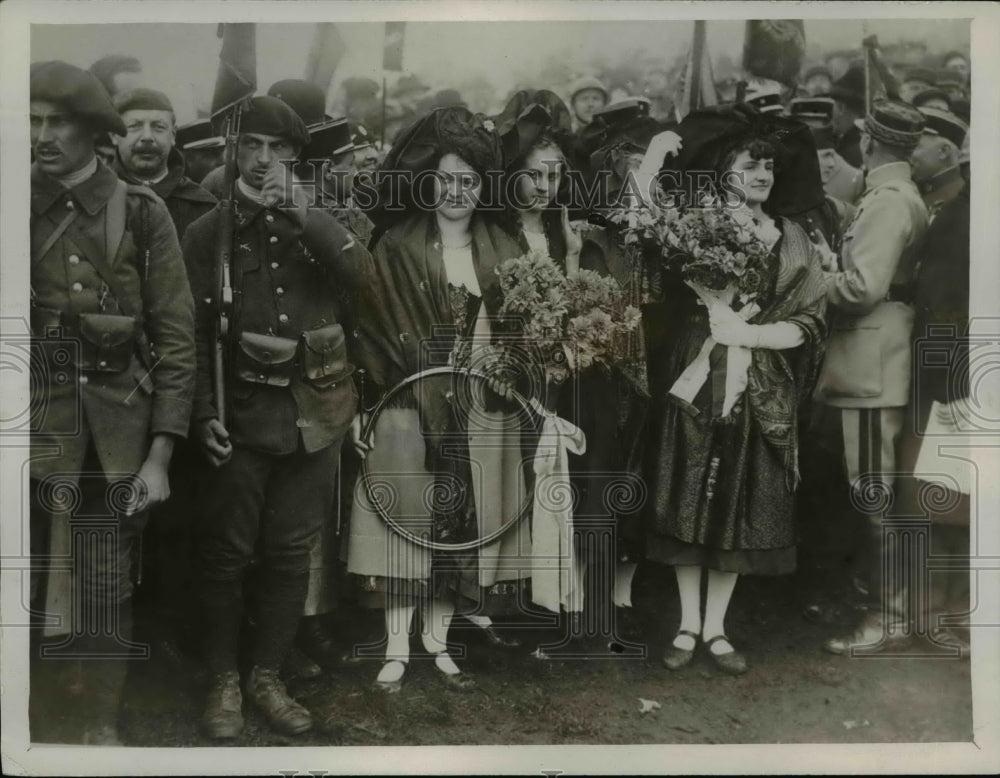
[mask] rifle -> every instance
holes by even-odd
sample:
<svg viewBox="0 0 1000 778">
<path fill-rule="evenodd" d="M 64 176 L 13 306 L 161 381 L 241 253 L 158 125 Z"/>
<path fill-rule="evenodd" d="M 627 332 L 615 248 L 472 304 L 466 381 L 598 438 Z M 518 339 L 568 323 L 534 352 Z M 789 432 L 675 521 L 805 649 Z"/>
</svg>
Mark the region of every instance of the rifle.
<svg viewBox="0 0 1000 778">
<path fill-rule="evenodd" d="M 231 264 L 234 224 L 234 211 L 233 190 L 235 182 L 236 156 L 236 147 L 243 104 L 237 102 L 226 115 L 224 125 L 225 148 L 223 198 L 220 203 L 220 216 L 216 244 L 216 280 L 213 367 L 213 391 L 219 422 L 225 427 L 227 416 L 226 372 L 226 358 L 233 304 L 233 292 L 231 284 Z"/>
<path fill-rule="evenodd" d="M 242 113 L 256 89 L 256 40 L 254 24 L 219 24 L 218 35 L 223 40 L 211 114 L 213 121 L 219 116 L 223 116 L 223 134 L 226 140 L 224 163 L 223 197 L 220 204 L 220 221 L 216 239 L 216 251 L 214 311 L 213 393 L 220 423 L 225 427 L 227 416 L 226 366 L 231 319 L 233 314 L 233 293 L 230 274 L 233 250 L 235 211 L 233 193 L 236 176 L 236 152 Z"/>
</svg>

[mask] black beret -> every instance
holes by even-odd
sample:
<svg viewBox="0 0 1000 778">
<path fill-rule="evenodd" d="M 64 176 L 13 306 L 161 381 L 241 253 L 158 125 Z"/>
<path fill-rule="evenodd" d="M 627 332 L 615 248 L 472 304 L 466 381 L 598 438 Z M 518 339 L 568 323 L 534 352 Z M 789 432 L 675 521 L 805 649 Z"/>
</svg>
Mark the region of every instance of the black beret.
<svg viewBox="0 0 1000 778">
<path fill-rule="evenodd" d="M 84 119 L 96 129 L 105 131 L 122 136 L 126 134 L 124 125 L 107 92 L 96 77 L 91 73 L 61 61 L 49 61 L 32 65 L 30 73 L 30 99 L 55 103 L 71 113 Z"/>
<path fill-rule="evenodd" d="M 268 91 L 268 95 L 281 100 L 295 111 L 308 128 L 329 121 L 335 118 L 325 113 L 326 97 L 324 91 L 314 83 L 300 79 L 285 79 L 274 83 Z"/>
<path fill-rule="evenodd" d="M 253 133 L 284 138 L 302 149 L 309 143 L 310 137 L 305 125 L 296 112 L 280 99 L 269 96 L 257 96 L 252 98 L 249 110 L 242 114 L 240 129 L 241 133 Z"/>
<path fill-rule="evenodd" d="M 129 110 L 154 110 L 174 112 L 173 107 L 168 97 L 162 92 L 147 88 L 140 87 L 122 93 L 114 99 L 114 106 L 120 115 Z"/>
</svg>

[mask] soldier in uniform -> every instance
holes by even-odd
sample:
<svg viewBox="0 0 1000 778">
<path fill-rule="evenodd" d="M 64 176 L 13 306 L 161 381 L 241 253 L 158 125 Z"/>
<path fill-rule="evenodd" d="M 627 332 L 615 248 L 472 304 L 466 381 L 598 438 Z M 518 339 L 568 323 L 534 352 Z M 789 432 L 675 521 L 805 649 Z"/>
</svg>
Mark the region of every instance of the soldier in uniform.
<svg viewBox="0 0 1000 778">
<path fill-rule="evenodd" d="M 207 302 L 216 297 L 213 252 L 221 211 L 215 210 L 192 224 L 183 241 L 188 266 L 196 276 L 198 371 L 193 421 L 196 433 L 215 469 L 205 502 L 200 545 L 201 592 L 206 620 L 207 663 L 214 677 L 202 722 L 211 738 L 236 737 L 243 727 L 237 658 L 243 609 L 243 582 L 256 550 L 259 554 L 260 593 L 246 691 L 276 730 L 295 735 L 311 729 L 311 714 L 288 695 L 278 673 L 294 642 L 308 586 L 310 548 L 333 510 L 337 453 L 358 404 L 346 348 L 347 334 L 342 325 L 352 294 L 366 287 L 371 273 L 368 252 L 326 212 L 310 206 L 304 188 L 293 187 L 286 163 L 295 160 L 310 138 L 300 117 L 279 98 L 255 96 L 242 118 L 237 153 L 239 172 L 234 194 L 236 224 L 232 240 L 232 280 L 234 307 L 226 351 L 228 398 L 213 398 L 210 364 L 216 343 L 212 337 L 213 312 Z M 230 413 L 225 427 L 219 420 L 219 402 L 226 402 Z"/>
<path fill-rule="evenodd" d="M 225 139 L 216 134 L 210 119 L 199 119 L 178 127 L 175 136 L 175 146 L 180 149 L 185 161 L 185 173 L 193 181 L 201 183 L 208 173 L 222 165 L 224 159 Z"/>
<path fill-rule="evenodd" d="M 820 401 L 840 409 L 846 470 L 856 509 L 865 515 L 868 525 L 866 557 L 869 561 L 871 609 L 853 634 L 828 640 L 824 647 L 832 653 L 847 654 L 855 647 L 885 645 L 900 639 L 899 628 L 904 620 L 902 587 L 883 587 L 882 518 L 897 468 L 897 446 L 909 397 L 911 359 L 910 338 L 914 314 L 910 299 L 915 268 L 915 256 L 927 226 L 927 211 L 912 180 L 908 160 L 921 136 L 925 118 L 916 108 L 897 101 L 877 100 L 863 122 L 859 123 L 864 164 L 867 171 L 866 187 L 853 222 L 845 235 L 841 271 L 828 273 L 828 301 L 831 311 L 831 336 L 816 392 Z"/>
<path fill-rule="evenodd" d="M 363 245 L 367 246 L 375 226 L 365 213 L 353 203 L 352 194 L 355 179 L 359 171 L 356 162 L 356 150 L 350 127 L 346 119 L 336 119 L 311 132 L 311 141 L 304 156 L 310 160 L 321 160 L 319 197 L 321 205 L 329 213 Z"/>
<path fill-rule="evenodd" d="M 209 192 L 185 175 L 185 160 L 175 146 L 176 122 L 173 107 L 168 97 L 161 92 L 146 88 L 137 88 L 119 95 L 114 102 L 126 129 L 126 134 L 117 140 L 118 174 L 127 182 L 145 185 L 154 191 L 166 203 L 178 235 L 181 240 L 189 224 L 212 209 L 217 200 Z"/>
<path fill-rule="evenodd" d="M 920 191 L 932 221 L 939 210 L 962 192 L 966 183 L 959 169 L 959 151 L 968 132 L 968 125 L 952 113 L 931 108 L 920 108 L 926 120 L 923 136 L 910 159 L 912 176 Z"/>
<path fill-rule="evenodd" d="M 131 554 L 149 508 L 169 496 L 168 469 L 176 439 L 187 436 L 195 374 L 193 303 L 176 233 L 164 203 L 147 188 L 124 183 L 95 157 L 95 139 L 104 133 L 125 134 L 125 128 L 101 84 L 90 72 L 53 60 L 33 66 L 30 79 L 30 122 L 34 162 L 31 172 L 31 318 L 39 380 L 32 388 L 32 402 L 45 407 L 32 428 L 31 497 L 32 541 L 41 552 L 58 537 L 81 531 L 81 522 L 101 522 L 108 530 L 77 539 L 86 552 L 74 560 L 73 583 L 81 607 L 70 620 L 72 639 L 60 647 L 65 656 L 87 657 L 79 666 L 92 702 L 85 742 L 116 744 L 118 705 L 125 678 L 124 654 L 131 648 Z M 72 496 L 65 505 L 55 498 L 60 494 Z"/>
<path fill-rule="evenodd" d="M 189 602 L 192 588 L 192 531 L 198 515 L 196 490 L 201 470 L 193 446 L 185 442 L 173 459 L 170 475 L 174 488 L 170 500 L 153 510 L 148 524 L 143 551 L 151 569 L 147 577 L 155 591 L 156 613 L 151 622 L 151 638 L 157 651 L 176 668 L 184 668 L 184 646 L 193 647 Z M 217 200 L 198 184 L 185 176 L 185 161 L 175 146 L 176 124 L 172 104 L 165 94 L 149 88 L 136 88 L 117 95 L 114 104 L 122 119 L 127 133 L 117 140 L 116 170 L 124 182 L 148 186 L 165 202 L 178 236 L 181 240 L 189 224 L 212 209 Z"/>
</svg>

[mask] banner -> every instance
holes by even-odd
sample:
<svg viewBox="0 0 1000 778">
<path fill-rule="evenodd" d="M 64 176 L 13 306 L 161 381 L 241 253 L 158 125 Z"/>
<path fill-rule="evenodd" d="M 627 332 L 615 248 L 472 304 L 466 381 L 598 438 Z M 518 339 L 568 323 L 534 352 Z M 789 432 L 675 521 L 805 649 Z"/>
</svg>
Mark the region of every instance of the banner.
<svg viewBox="0 0 1000 778">
<path fill-rule="evenodd" d="M 777 81 L 787 86 L 792 86 L 796 83 L 805 55 L 805 36 L 803 20 L 747 20 L 746 27 L 743 62 L 743 68 L 746 74 Z"/>
<path fill-rule="evenodd" d="M 337 25 L 333 23 L 320 23 L 316 27 L 312 44 L 308 55 L 304 79 L 318 86 L 326 95 L 338 65 L 346 51 L 346 44 L 338 29 Z"/>
<path fill-rule="evenodd" d="M 874 100 L 889 97 L 894 98 L 898 97 L 898 85 L 881 58 L 877 36 L 870 36 L 861 41 L 865 51 L 865 86 L 866 112 L 870 112 L 871 105 Z"/>
<path fill-rule="evenodd" d="M 222 113 L 243 100 L 253 95 L 257 88 L 256 69 L 256 48 L 255 23 L 225 23 L 219 25 L 218 35 L 223 41 L 220 56 L 220 61 L 211 108 L 212 118 Z"/>
<path fill-rule="evenodd" d="M 385 22 L 385 32 L 383 62 L 383 70 L 388 71 L 403 71 L 403 48 L 405 36 L 405 22 Z"/>
<path fill-rule="evenodd" d="M 694 21 L 692 45 L 678 87 L 674 105 L 674 109 L 677 121 L 681 121 L 690 112 L 704 107 L 717 105 L 719 101 L 715 85 L 706 37 L 706 21 Z"/>
</svg>

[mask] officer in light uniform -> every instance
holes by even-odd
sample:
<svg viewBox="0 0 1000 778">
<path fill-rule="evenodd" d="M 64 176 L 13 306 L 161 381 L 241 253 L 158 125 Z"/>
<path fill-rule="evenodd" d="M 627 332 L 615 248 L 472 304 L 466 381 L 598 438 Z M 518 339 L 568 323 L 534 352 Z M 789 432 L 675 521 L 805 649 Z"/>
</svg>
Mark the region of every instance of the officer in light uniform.
<svg viewBox="0 0 1000 778">
<path fill-rule="evenodd" d="M 925 119 L 917 109 L 897 101 L 877 100 L 864 120 L 858 120 L 867 183 L 853 222 L 845 233 L 841 271 L 828 273 L 828 301 L 831 313 L 831 335 L 817 390 L 818 399 L 841 410 L 845 462 L 855 507 L 867 517 L 872 607 L 853 634 L 828 640 L 824 648 L 833 653 L 849 653 L 853 647 L 883 645 L 897 639 L 904 620 L 903 590 L 882 591 L 882 523 L 897 466 L 897 445 L 910 392 L 911 358 L 910 340 L 914 314 L 911 302 L 915 255 L 928 225 L 928 212 L 910 175 L 908 160 L 920 138 Z"/>
</svg>

